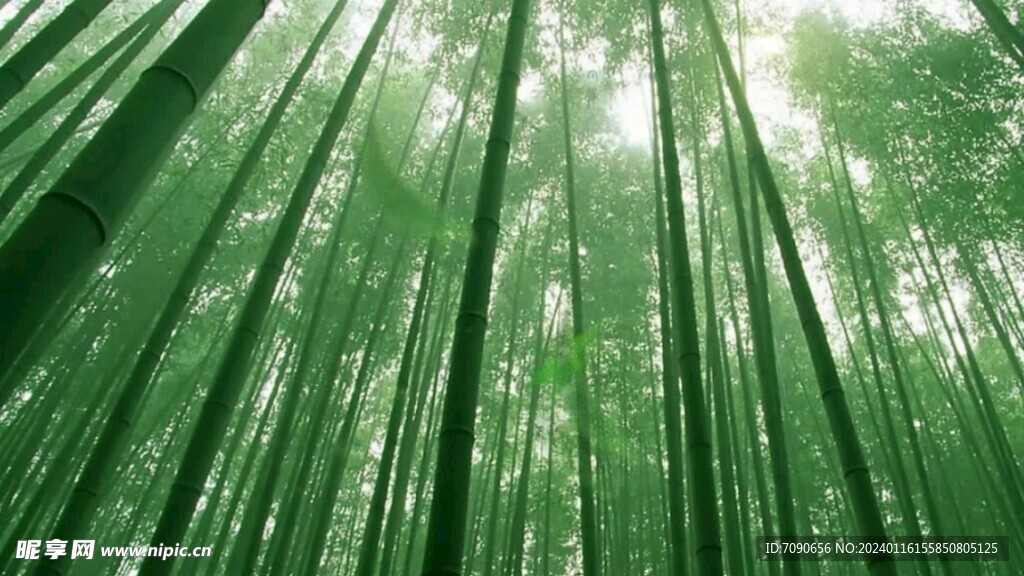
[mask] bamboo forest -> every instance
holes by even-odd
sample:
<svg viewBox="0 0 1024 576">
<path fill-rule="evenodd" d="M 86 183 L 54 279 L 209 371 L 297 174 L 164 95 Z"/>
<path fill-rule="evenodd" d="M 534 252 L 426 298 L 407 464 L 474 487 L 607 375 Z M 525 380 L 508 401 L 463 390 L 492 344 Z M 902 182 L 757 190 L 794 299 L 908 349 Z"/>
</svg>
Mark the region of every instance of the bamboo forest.
<svg viewBox="0 0 1024 576">
<path fill-rule="evenodd" d="M 1024 0 L 0 0 L 0 575 L 698 576 L 1020 576 L 1024 562 Z"/>
</svg>

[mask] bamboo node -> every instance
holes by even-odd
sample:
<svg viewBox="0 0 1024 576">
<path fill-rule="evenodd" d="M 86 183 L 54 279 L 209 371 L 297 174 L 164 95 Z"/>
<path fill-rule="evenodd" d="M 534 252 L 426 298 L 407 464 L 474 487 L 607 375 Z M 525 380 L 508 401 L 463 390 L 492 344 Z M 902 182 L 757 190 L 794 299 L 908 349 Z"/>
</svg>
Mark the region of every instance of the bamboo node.
<svg viewBox="0 0 1024 576">
<path fill-rule="evenodd" d="M 173 76 L 178 78 L 183 81 L 186 85 L 192 98 L 192 104 L 190 107 L 190 114 L 195 111 L 199 103 L 200 97 L 199 90 L 192 78 L 178 67 L 172 64 L 157 62 L 143 72 L 143 75 L 150 72 L 161 71 L 169 72 Z"/>
</svg>

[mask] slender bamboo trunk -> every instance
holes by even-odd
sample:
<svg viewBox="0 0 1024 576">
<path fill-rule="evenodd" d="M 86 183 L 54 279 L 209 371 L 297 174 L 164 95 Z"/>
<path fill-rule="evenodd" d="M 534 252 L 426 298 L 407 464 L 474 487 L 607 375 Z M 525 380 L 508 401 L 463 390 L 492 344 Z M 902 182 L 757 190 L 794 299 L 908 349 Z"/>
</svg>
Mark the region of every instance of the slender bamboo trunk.
<svg viewBox="0 0 1024 576">
<path fill-rule="evenodd" d="M 522 463 L 516 483 L 512 519 L 509 525 L 509 549 L 501 575 L 506 576 L 522 576 L 522 567 L 525 554 L 524 543 L 529 486 L 534 458 L 534 442 L 537 426 L 537 419 L 541 398 L 541 387 L 544 382 L 542 373 L 561 304 L 561 292 L 559 292 L 546 335 L 544 329 L 546 307 L 545 294 L 549 281 L 551 234 L 554 227 L 554 220 L 550 220 L 545 230 L 544 239 L 544 254 L 541 258 L 541 281 L 539 285 L 534 347 L 534 363 L 529 378 L 529 405 L 526 420 L 526 437 L 523 442 Z"/>
<path fill-rule="evenodd" d="M 836 315 L 843 333 L 844 341 L 849 352 L 850 362 L 853 367 L 859 389 L 863 397 L 864 409 L 867 414 L 871 424 L 871 429 L 875 443 L 875 451 L 880 452 L 886 469 L 889 473 L 889 477 L 894 477 L 893 465 L 872 403 L 860 362 L 856 353 L 846 318 L 841 306 L 840 301 L 831 272 L 825 267 L 824 272 L 830 295 L 836 309 Z M 822 253 L 822 262 L 827 261 Z"/>
<path fill-rule="evenodd" d="M 1015 284 L 1009 274 L 1009 268 L 1004 260 L 1003 251 L 997 241 L 992 243 L 993 250 L 999 264 L 1002 280 L 1008 288 L 1009 293 L 1015 306 L 1018 321 L 1024 322 L 1024 305 L 1018 292 L 1015 288 Z"/>
<path fill-rule="evenodd" d="M 422 422 L 428 396 L 431 389 L 427 376 L 423 371 L 427 356 L 432 352 L 431 346 L 442 329 L 441 324 L 447 319 L 443 317 L 436 318 L 432 331 L 429 327 L 431 315 L 435 310 L 435 302 L 439 301 L 437 294 L 438 285 L 433 284 L 428 295 L 423 321 L 424 328 L 420 335 L 411 376 L 416 383 L 416 396 L 415 403 L 408 406 L 402 428 L 402 437 L 397 458 L 395 481 L 384 527 L 381 548 L 381 566 L 378 572 L 381 576 L 390 576 L 397 562 L 397 546 L 401 530 L 400 522 L 404 521 L 409 487 L 413 471 L 413 459 L 417 441 L 423 435 Z M 437 311 L 442 311 L 450 290 L 451 280 L 449 276 L 441 301 L 436 305 Z"/>
<path fill-rule="evenodd" d="M 263 450 L 260 440 L 264 435 L 272 412 L 271 408 L 275 403 L 286 380 L 286 371 L 281 370 L 275 381 L 271 395 L 259 419 L 253 434 L 254 441 L 247 454 L 238 478 L 244 480 L 250 478 L 253 471 L 259 465 L 258 460 L 262 455 L 263 467 L 267 464 L 269 455 L 267 450 Z M 222 520 L 216 541 L 214 546 L 223 550 L 227 549 L 234 518 L 242 501 L 244 493 L 241 486 L 236 486 Z M 240 437 L 245 435 L 245 421 L 240 417 L 236 434 Z M 206 575 L 212 575 L 218 567 L 216 563 L 208 562 Z M 258 395 L 258 391 L 254 388 L 250 394 L 249 407 L 251 409 Z M 224 466 L 228 466 L 230 461 L 225 459 Z M 227 468 L 225 474 L 231 471 Z"/>
<path fill-rule="evenodd" d="M 896 495 L 896 502 L 904 529 L 908 535 L 920 537 L 922 533 L 903 456 L 903 451 L 894 421 L 891 404 L 883 377 L 881 364 L 877 350 L 872 323 L 868 310 L 858 266 L 856 262 L 844 209 L 841 203 L 837 184 L 832 190 L 843 234 L 844 248 L 850 269 L 858 313 L 881 411 L 884 434 L 880 437 L 886 444 L 891 477 Z M 918 572 L 924 576 L 930 576 L 931 570 L 927 562 L 922 561 L 917 564 Z M 831 169 L 831 159 L 826 146 L 826 159 Z M 894 373 L 898 373 L 898 366 L 893 366 Z"/>
<path fill-rule="evenodd" d="M 1018 511 L 1018 516 L 1024 517 L 1024 476 L 1009 441 L 1003 422 L 996 410 L 987 379 L 982 371 L 960 315 L 950 292 L 949 285 L 930 230 L 922 216 L 917 188 L 908 177 L 907 182 L 910 193 L 911 205 L 923 235 L 926 250 L 938 279 L 937 283 L 943 296 L 951 304 L 950 313 L 959 340 L 955 337 L 934 284 L 927 275 L 926 282 L 937 307 L 940 319 L 956 355 L 958 367 L 968 385 L 967 389 L 979 415 L 984 423 L 992 449 L 1003 470 L 1009 494 Z M 916 244 L 911 244 L 912 251 L 919 266 L 924 274 L 928 275 L 928 268 L 925 264 Z M 900 210 L 899 214 L 905 233 L 909 234 L 909 225 Z M 905 164 L 905 158 L 900 148 L 899 157 Z M 961 345 L 964 350 L 962 358 L 959 351 Z"/>
<path fill-rule="evenodd" d="M 329 450 L 329 442 L 325 440 L 322 447 L 318 440 L 322 437 L 331 438 L 330 427 L 327 423 L 328 408 L 332 406 L 332 391 L 342 360 L 345 356 L 352 334 L 356 313 L 368 284 L 367 279 L 375 263 L 383 230 L 382 218 L 379 216 L 367 245 L 365 255 L 337 335 L 335 341 L 329 344 L 330 353 L 322 373 L 326 384 L 320 387 L 321 393 L 314 399 L 314 409 L 310 417 L 311 432 L 306 443 L 291 494 L 279 515 L 270 539 L 271 557 L 268 561 L 271 574 L 280 574 L 289 558 L 297 558 L 301 562 L 301 553 L 285 545 L 293 539 L 303 504 L 303 497 L 312 474 L 319 449 Z M 349 392 L 345 421 L 354 416 L 359 400 L 361 391 L 355 383 Z M 350 180 L 349 197 L 354 192 L 355 172 Z M 295 375 L 299 383 L 310 377 L 308 373 Z M 337 397 L 347 397 L 340 389 Z M 327 433 L 311 433 L 327 429 Z"/>
<path fill-rule="evenodd" d="M 514 0 L 510 16 L 490 133 L 486 147 L 475 216 L 451 355 L 452 366 L 447 379 L 438 450 L 438 458 L 423 567 L 424 576 L 460 575 L 466 532 L 466 516 L 470 483 L 473 437 L 487 316 L 498 235 L 505 176 L 510 151 L 516 99 L 531 4 L 530 0 Z"/>
<path fill-rule="evenodd" d="M 768 278 L 756 180 L 754 172 L 748 165 L 750 208 L 750 230 L 752 262 L 751 276 L 754 290 L 747 301 L 751 304 L 755 363 L 758 367 L 759 381 L 762 389 L 761 400 L 769 451 L 779 522 L 779 536 L 783 538 L 795 537 L 798 532 L 794 497 L 789 471 L 790 465 L 786 439 L 774 333 L 768 289 Z M 801 576 L 801 563 L 783 558 L 783 572 L 788 576 Z"/>
<path fill-rule="evenodd" d="M 6 221 L 17 205 L 24 197 L 36 180 L 89 116 L 93 109 L 111 87 L 149 44 L 178 7 L 182 4 L 182 0 L 164 0 L 151 9 L 154 18 L 114 62 L 107 68 L 40 147 L 32 155 L 6 187 L 0 195 L 0 222 Z"/>
<path fill-rule="evenodd" d="M 381 533 L 383 529 L 386 502 L 396 453 L 398 449 L 399 433 L 403 426 L 403 414 L 408 395 L 415 392 L 415 388 L 409 389 L 412 381 L 413 356 L 420 333 L 428 292 L 431 286 L 441 230 L 450 196 L 451 187 L 442 187 L 437 203 L 437 213 L 434 227 L 429 239 L 420 273 L 417 292 L 400 361 L 399 370 L 378 471 L 368 509 L 367 522 L 364 528 L 358 562 L 355 571 L 356 576 L 372 576 L 377 562 Z M 425 191 L 437 152 L 440 148 L 439 142 L 423 185 Z M 403 167 L 406 160 L 404 155 L 399 165 Z M 421 113 L 426 101 L 425 97 L 421 104 Z"/>
<path fill-rule="evenodd" d="M 439 318 L 445 319 L 433 343 L 433 359 L 431 369 L 425 372 L 423 385 L 427 385 L 427 377 L 429 373 L 430 406 L 427 412 L 427 424 L 424 429 L 423 448 L 417 470 L 416 487 L 409 531 L 400 574 L 413 574 L 419 570 L 413 570 L 414 552 L 420 540 L 419 533 L 425 501 L 424 492 L 431 477 L 431 464 L 437 427 L 437 414 L 438 381 L 445 376 L 441 361 L 444 343 L 450 326 L 449 314 L 454 300 L 450 296 L 453 283 L 453 275 L 446 275 L 449 280 L 445 283 L 443 301 Z M 451 270 L 452 265 L 445 265 L 444 270 Z M 381 576 L 394 576 L 382 573 Z"/>
<path fill-rule="evenodd" d="M 716 82 L 720 116 L 729 162 L 729 170 L 734 210 L 736 215 L 740 251 L 749 312 L 756 370 L 761 387 L 761 400 L 773 479 L 776 492 L 776 509 L 779 521 L 779 537 L 792 538 L 797 532 L 789 469 L 789 458 L 786 446 L 774 334 L 768 289 L 768 278 L 756 184 L 751 171 L 749 186 L 750 202 L 749 230 L 734 157 L 731 130 L 719 73 L 716 67 Z M 783 559 L 782 570 L 789 576 L 799 576 L 800 566 L 799 562 Z M 710 273 L 706 281 L 710 283 Z"/>
<path fill-rule="evenodd" d="M 341 429 L 336 433 L 331 446 L 324 476 L 318 491 L 317 503 L 318 513 L 309 538 L 311 548 L 303 565 L 302 575 L 312 576 L 318 572 L 327 544 L 327 538 L 341 486 L 353 446 L 353 439 L 365 401 L 361 398 L 366 394 L 375 360 L 375 352 L 381 337 L 398 279 L 402 274 L 405 262 L 408 237 L 403 235 L 389 268 L 379 304 L 374 316 L 373 325 L 365 347 Z"/>
<path fill-rule="evenodd" d="M 112 0 L 75 0 L 27 42 L 0 67 L 0 110 L 29 83 L 35 75 L 61 51 L 108 6 Z M 22 24 L 42 3 L 38 0 L 29 0 L 23 10 L 15 18 L 22 18 Z M 20 25 L 13 27 L 10 32 L 12 36 Z M 0 45 L 7 44 L 4 39 Z"/>
<path fill-rule="evenodd" d="M 752 337 L 754 341 L 755 353 L 761 338 L 761 333 L 754 325 L 760 323 L 758 292 L 756 273 L 752 263 L 751 251 L 740 181 L 732 138 L 731 125 L 726 113 L 724 93 L 718 88 L 719 108 L 723 132 L 723 142 L 726 150 L 727 170 L 733 200 L 744 280 L 748 301 Z M 748 439 L 752 453 L 760 523 L 765 538 L 772 538 L 776 533 L 770 508 L 760 439 L 746 359 L 740 335 L 740 328 L 731 275 L 726 267 L 725 273 L 733 329 L 737 339 L 737 351 L 744 402 L 744 415 L 747 422 Z M 722 220 L 720 214 L 717 221 L 721 245 L 724 253 L 726 245 Z M 776 576 L 782 572 L 777 562 L 769 562 L 768 567 L 771 576 Z M 768 366 L 763 360 L 764 353 L 762 351 L 762 361 L 757 364 L 758 376 Z M 766 374 L 764 378 L 772 378 L 773 374 Z"/>
<path fill-rule="evenodd" d="M 145 190 L 216 78 L 254 26 L 261 18 L 269 0 L 211 0 L 155 63 L 143 75 L 73 162 L 0 249 L 0 292 L 5 293 L 5 305 L 0 311 L 0 380 L 7 373 L 43 323 L 75 283 L 77 277 L 97 266 L 97 258 L 121 228 L 124 218 Z"/>
<path fill-rule="evenodd" d="M 498 425 L 492 425 L 491 420 L 497 420 L 498 412 L 482 424 L 487 431 L 482 448 L 481 453 L 487 455 L 484 466 L 482 471 L 477 473 L 476 489 L 471 492 L 471 496 L 475 496 L 475 502 L 470 517 L 470 532 L 468 540 L 469 548 L 466 552 L 465 564 L 469 572 L 474 572 L 477 567 L 475 562 L 478 551 L 482 526 L 486 518 L 484 512 L 490 485 L 495 466 L 496 452 L 493 445 L 496 441 Z"/>
<path fill-rule="evenodd" d="M 710 232 L 705 211 L 702 189 L 698 184 L 698 203 L 702 258 L 702 267 L 705 302 L 705 330 L 707 337 L 708 362 L 711 368 L 711 387 L 718 460 L 722 491 L 723 516 L 725 531 L 725 543 L 729 573 L 738 576 L 744 576 L 743 553 L 737 506 L 736 483 L 733 466 L 733 457 L 727 409 L 725 403 L 726 383 L 722 370 L 722 354 L 719 336 L 719 322 L 717 314 L 712 271 L 713 257 Z"/>
<path fill-rule="evenodd" d="M 141 15 L 132 23 L 108 41 L 80 65 L 64 77 L 40 98 L 10 121 L 0 132 L 0 153 L 4 152 L 22 135 L 42 118 L 137 36 L 143 30 L 154 21 L 155 16 L 159 14 L 162 3 L 157 3 Z"/>
<path fill-rule="evenodd" d="M 224 458 L 218 473 L 218 477 L 214 488 L 211 492 L 209 501 L 195 530 L 196 541 L 209 541 L 214 521 L 220 508 L 220 504 L 227 492 L 226 487 L 230 477 L 229 473 L 236 458 L 245 435 L 242 429 L 234 430 L 229 446 L 224 453 Z M 243 463 L 241 478 L 247 478 L 253 465 L 250 461 L 255 459 L 255 453 L 259 445 L 250 445 L 246 451 Z M 252 405 L 257 396 L 258 388 L 253 386 L 243 406 L 241 413 L 248 414 L 252 412 Z M 234 510 L 238 504 L 233 500 L 236 496 L 240 499 L 241 491 L 233 491 L 227 510 Z M 201 562 L 200 566 L 210 565 L 209 561 Z M 198 566 L 195 573 L 199 573 Z"/>
<path fill-rule="evenodd" d="M 670 279 L 663 184 L 660 167 L 661 157 L 657 113 L 657 99 L 652 49 L 650 62 L 652 128 L 651 135 L 652 160 L 655 200 L 655 242 L 658 296 L 659 331 L 662 371 L 662 403 L 665 426 L 667 459 L 668 504 L 669 538 L 667 542 L 670 554 L 669 570 L 674 574 L 684 575 L 688 573 L 689 563 L 687 552 L 685 503 L 687 498 L 682 440 L 681 404 L 678 369 L 674 355 L 672 337 L 675 323 L 670 310 L 671 295 L 669 285 Z"/>
<path fill-rule="evenodd" d="M 1024 367 L 1016 349 L 1000 317 L 986 288 L 979 275 L 977 266 L 963 245 L 959 246 L 960 260 L 968 274 L 969 279 L 988 319 L 990 326 L 995 333 L 1006 355 L 1019 387 L 1024 393 Z"/>
<path fill-rule="evenodd" d="M 510 472 L 508 480 L 509 489 L 506 490 L 504 511 L 503 509 L 501 526 L 503 530 L 499 532 L 499 547 L 496 553 L 499 576 L 504 576 L 504 570 L 510 556 L 509 546 L 510 532 L 510 525 L 516 498 L 515 484 L 517 479 L 515 472 L 521 465 L 519 459 L 520 451 L 519 444 L 522 437 L 524 414 L 527 402 L 527 394 L 521 392 L 518 396 L 516 412 L 513 420 L 514 432 L 512 447 L 512 457 L 509 468 Z"/>
<path fill-rule="evenodd" d="M 6 48 L 10 41 L 25 23 L 42 5 L 45 0 L 29 0 L 18 9 L 18 11 L 7 22 L 0 31 L 0 49 Z"/>
<path fill-rule="evenodd" d="M 725 419 L 729 426 L 729 436 L 732 443 L 731 449 L 736 467 L 735 478 L 736 482 L 740 530 L 742 542 L 741 550 L 743 561 L 743 567 L 740 573 L 749 576 L 756 576 L 754 561 L 756 544 L 751 533 L 753 522 L 751 516 L 748 495 L 747 476 L 742 452 L 739 442 L 739 434 L 733 398 L 736 394 L 729 390 L 733 381 L 731 377 L 730 364 L 726 342 L 725 319 L 720 316 L 718 328 L 721 347 L 721 358 L 724 383 L 728 386 L 724 395 Z M 716 213 L 716 220 L 720 222 L 720 216 Z"/>
<path fill-rule="evenodd" d="M 108 419 L 100 440 L 94 449 L 58 524 L 53 537 L 71 541 L 88 527 L 98 504 L 97 497 L 112 480 L 114 464 L 122 452 L 142 401 L 174 332 L 184 314 L 190 296 L 198 282 L 202 271 L 212 255 L 215 240 L 224 229 L 229 216 L 269 142 L 294 94 L 345 4 L 342 0 L 329 16 L 273 108 L 266 122 L 242 162 L 177 283 L 166 305 L 133 367 L 112 415 Z M 60 574 L 66 569 L 68 558 L 62 557 L 44 566 L 49 573 Z"/>
<path fill-rule="evenodd" d="M 351 194 L 344 205 L 335 212 L 324 265 L 325 269 L 320 272 L 320 280 L 314 289 L 311 320 L 299 353 L 294 377 L 286 393 L 269 442 L 264 465 L 261 469 L 241 522 L 240 528 L 226 566 L 228 573 L 253 574 L 263 538 L 263 529 L 269 515 L 275 489 L 298 409 L 307 374 L 311 367 L 313 352 L 320 329 L 320 324 L 325 315 L 324 309 L 334 272 L 340 267 L 341 237 Z"/>
<path fill-rule="evenodd" d="M 446 319 L 434 343 L 434 358 L 432 370 L 428 371 L 432 376 L 430 383 L 431 394 L 422 452 L 419 461 L 413 507 L 410 517 L 410 525 L 400 574 L 414 574 L 412 564 L 419 539 L 419 527 L 425 501 L 424 494 L 428 481 L 431 476 L 430 464 L 432 460 L 436 426 L 438 390 L 437 384 L 442 376 L 441 361 L 443 350 L 442 343 L 446 341 L 447 331 L 450 324 L 447 320 L 451 302 L 449 295 L 452 284 L 452 275 L 448 275 L 440 318 Z M 381 576 L 395 576 L 381 572 Z"/>
<path fill-rule="evenodd" d="M 942 524 L 941 517 L 924 462 L 924 458 L 897 351 L 894 333 L 882 293 L 872 253 L 868 241 L 846 159 L 846 155 L 834 107 L 830 111 L 837 142 L 840 162 L 843 171 L 845 186 L 866 267 L 872 296 L 878 313 L 885 345 L 907 437 L 909 441 L 927 515 L 933 535 L 945 536 Z M 938 566 L 945 576 L 951 576 L 952 569 L 948 561 L 941 561 Z M 930 574 L 927 562 L 921 562 L 922 574 Z M 899 454 L 893 453 L 900 465 Z"/>
<path fill-rule="evenodd" d="M 515 503 L 509 530 L 509 553 L 502 576 L 523 576 L 524 543 L 529 487 L 532 470 L 535 432 L 542 380 L 541 373 L 544 360 L 547 355 L 561 304 L 561 291 L 558 295 L 546 336 L 544 335 L 545 303 L 544 295 L 548 284 L 550 243 L 550 235 L 553 227 L 550 222 L 546 229 L 541 269 L 542 270 L 538 296 L 538 310 L 535 329 L 534 361 L 530 379 L 530 396 L 524 444 L 522 465 L 515 491 Z"/>
<path fill-rule="evenodd" d="M 781 197 L 761 142 L 753 116 L 709 0 L 702 0 L 705 17 L 705 26 L 734 101 L 768 214 L 771 220 L 790 286 L 812 358 L 833 437 L 839 451 L 849 495 L 857 512 L 859 532 L 864 536 L 883 540 L 887 538 L 884 522 L 853 420 L 846 402 L 830 346 L 801 260 Z M 869 571 L 875 576 L 895 576 L 896 568 L 890 555 L 879 555 L 868 561 Z"/>
<path fill-rule="evenodd" d="M 1024 71 L 1024 36 L 1008 18 L 1005 13 L 994 0 L 970 0 L 983 17 L 987 25 L 1009 57 Z"/>
<path fill-rule="evenodd" d="M 689 463 L 691 507 L 695 539 L 693 549 L 697 574 L 704 576 L 717 576 L 723 573 L 721 543 L 710 428 L 703 389 L 695 301 L 682 196 L 682 188 L 670 91 L 669 73 L 666 61 L 659 0 L 650 0 L 649 8 L 662 147 L 662 157 L 667 196 L 668 233 L 674 319 L 674 343 L 682 387 L 682 401 L 685 411 L 685 438 Z M 673 568 L 680 574 L 685 574 L 685 562 L 676 561 Z"/>
<path fill-rule="evenodd" d="M 445 168 L 438 203 L 439 207 L 438 222 L 430 239 L 423 269 L 427 268 L 428 261 L 432 267 L 438 248 L 438 227 L 443 220 L 454 184 L 454 179 L 459 163 L 474 91 L 481 66 L 485 46 L 495 12 L 492 8 L 481 34 L 461 105 L 461 111 Z M 384 531 L 384 545 L 380 572 L 382 576 L 390 576 L 393 560 L 393 552 L 399 529 L 398 523 L 404 511 L 405 493 L 410 471 L 404 471 L 403 461 L 410 464 L 418 430 L 409 430 L 407 424 L 403 433 L 403 445 L 399 452 L 399 464 L 392 501 Z M 420 395 L 426 390 L 425 383 Z"/>
<path fill-rule="evenodd" d="M 555 446 L 555 414 L 557 399 L 556 381 L 553 381 L 550 390 L 551 401 L 548 412 L 546 440 L 547 444 L 545 471 L 544 496 L 544 511 L 542 524 L 542 538 L 543 545 L 540 555 L 541 569 L 539 573 L 542 576 L 551 576 L 551 526 L 553 471 L 553 458 Z"/>
<path fill-rule="evenodd" d="M 249 361 L 255 348 L 284 266 L 293 249 L 306 213 L 362 82 L 379 43 L 395 11 L 397 0 L 386 1 L 357 56 L 314 147 L 281 219 L 270 247 L 257 273 L 226 355 L 213 386 L 208 394 L 174 484 L 152 540 L 154 544 L 180 541 L 192 517 L 202 486 L 209 472 L 240 389 L 248 372 Z M 147 558 L 142 567 L 142 575 L 168 574 L 174 562 Z"/>
<path fill-rule="evenodd" d="M 657 465 L 653 481 L 657 484 L 662 526 L 663 530 L 661 536 L 664 554 L 663 571 L 668 574 L 674 574 L 671 544 L 671 532 L 669 510 L 669 496 L 667 492 L 667 473 L 664 462 L 664 452 L 661 440 L 663 432 L 658 414 L 658 403 L 656 399 L 656 393 L 657 385 L 655 373 L 653 369 L 653 350 L 652 348 L 651 369 L 651 382 L 650 409 L 653 426 L 654 444 L 654 458 Z"/>
<path fill-rule="evenodd" d="M 574 165 L 568 100 L 563 27 L 559 23 L 559 52 L 564 151 L 565 159 L 564 187 L 566 196 L 569 244 L 569 259 L 574 345 L 575 416 L 577 432 L 577 469 L 579 481 L 580 527 L 584 576 L 599 576 L 601 569 L 599 564 L 598 543 L 599 526 L 594 503 L 594 475 L 592 467 L 593 450 L 591 436 L 591 403 L 587 377 L 587 327 L 583 313 L 583 305 Z"/>
</svg>

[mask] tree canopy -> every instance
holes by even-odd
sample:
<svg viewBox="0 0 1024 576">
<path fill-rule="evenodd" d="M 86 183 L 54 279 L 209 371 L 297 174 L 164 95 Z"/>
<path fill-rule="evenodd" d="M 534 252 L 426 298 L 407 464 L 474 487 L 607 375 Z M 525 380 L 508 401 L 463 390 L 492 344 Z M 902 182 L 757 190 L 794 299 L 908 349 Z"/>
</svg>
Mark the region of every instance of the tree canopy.
<svg viewBox="0 0 1024 576">
<path fill-rule="evenodd" d="M 1024 570 L 1024 409 L 1024 3 L 1016 0 L 643 0 L 0 0 L 0 519 L 0 572 L 44 574 L 627 575 L 771 576 L 1014 575 Z M 766 556 L 763 539 L 845 535 L 879 541 L 968 537 L 995 539 L 1009 560 L 882 552 L 811 560 Z M 76 541 L 95 541 L 93 558 L 75 557 Z M 147 551 L 167 546 L 179 553 L 163 559 Z"/>
</svg>

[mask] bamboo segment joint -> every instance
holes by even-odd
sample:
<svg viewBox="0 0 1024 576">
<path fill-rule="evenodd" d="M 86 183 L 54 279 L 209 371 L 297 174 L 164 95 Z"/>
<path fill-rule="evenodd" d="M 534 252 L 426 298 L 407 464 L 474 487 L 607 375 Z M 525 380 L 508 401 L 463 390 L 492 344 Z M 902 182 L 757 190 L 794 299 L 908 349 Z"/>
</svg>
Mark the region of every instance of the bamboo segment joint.
<svg viewBox="0 0 1024 576">
<path fill-rule="evenodd" d="M 24 88 L 27 82 L 22 76 L 16 68 L 9 66 L 4 66 L 0 67 L 0 74 L 6 74 L 10 76 L 18 84 L 17 91 L 19 91 Z"/>
<path fill-rule="evenodd" d="M 100 245 L 106 244 L 109 232 L 109 227 L 99 210 L 94 207 L 90 202 L 74 192 L 56 189 L 48 192 L 41 200 L 48 198 L 54 200 L 63 201 L 83 211 L 96 226 L 100 239 Z"/>
<path fill-rule="evenodd" d="M 200 100 L 200 96 L 198 88 L 195 83 L 189 75 L 173 64 L 157 63 L 142 73 L 145 74 L 157 71 L 163 71 L 168 72 L 173 76 L 179 78 L 186 86 L 192 98 L 192 104 L 190 108 L 190 114 L 195 111 L 198 106 Z"/>
<path fill-rule="evenodd" d="M 444 428 L 441 433 L 441 437 L 452 435 L 460 435 L 468 437 L 471 442 L 475 441 L 475 434 L 473 430 L 468 427 L 460 425 L 451 425 Z"/>
</svg>

